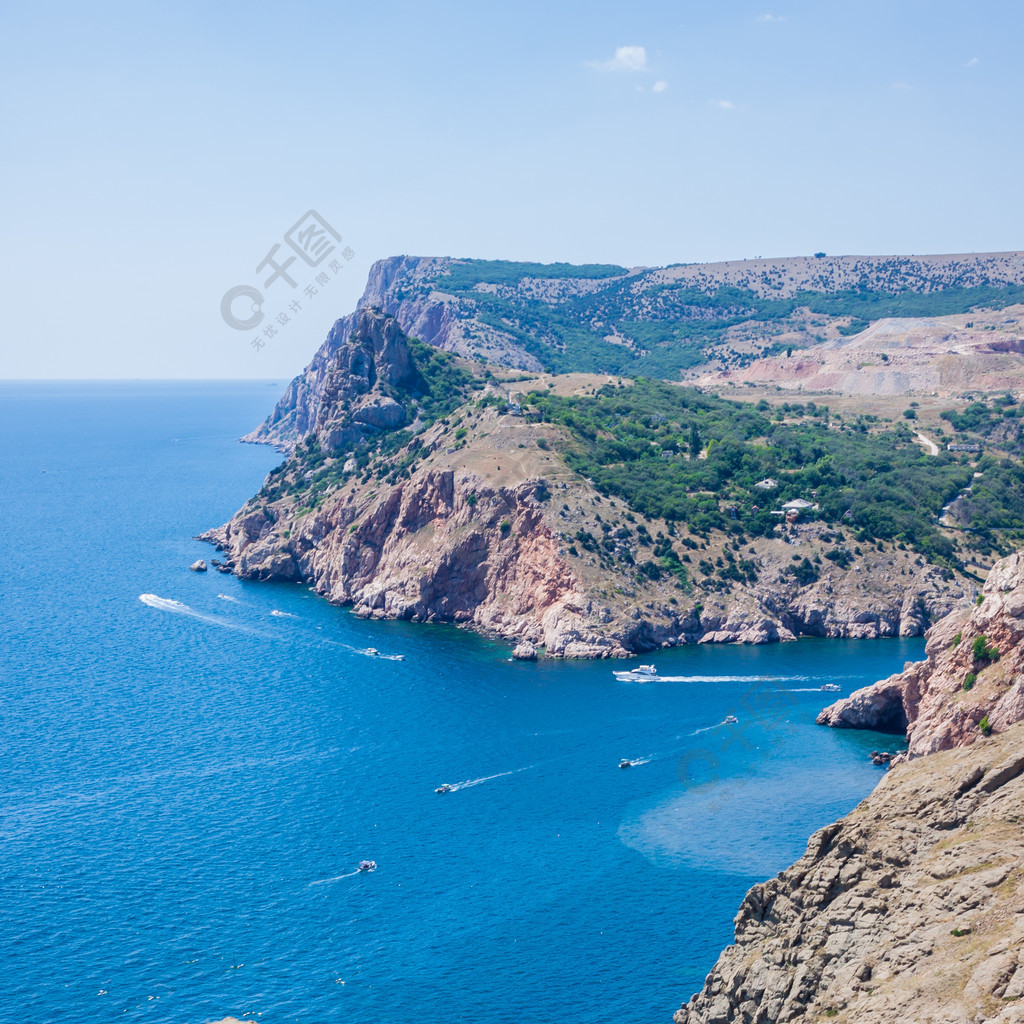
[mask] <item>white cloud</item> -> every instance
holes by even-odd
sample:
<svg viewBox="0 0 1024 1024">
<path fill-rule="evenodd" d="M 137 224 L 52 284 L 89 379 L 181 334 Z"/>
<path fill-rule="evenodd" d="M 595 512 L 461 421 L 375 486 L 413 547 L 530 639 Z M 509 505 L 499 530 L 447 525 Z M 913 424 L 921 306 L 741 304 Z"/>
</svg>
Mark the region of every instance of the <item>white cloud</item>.
<svg viewBox="0 0 1024 1024">
<path fill-rule="evenodd" d="M 725 99 L 720 99 L 718 100 L 710 100 L 708 105 L 725 110 L 731 110 L 736 109 L 735 105 L 732 101 Z"/>
<path fill-rule="evenodd" d="M 891 87 L 893 90 L 906 91 L 912 91 L 915 86 L 903 81 L 892 82 Z"/>
<path fill-rule="evenodd" d="M 652 91 L 656 93 L 660 93 L 666 91 L 669 86 L 667 81 L 659 80 L 652 86 Z"/>
<path fill-rule="evenodd" d="M 758 16 L 757 21 L 764 23 L 775 23 L 782 22 L 786 20 L 784 16 L 775 15 L 770 13 L 765 13 Z"/>
<path fill-rule="evenodd" d="M 646 49 L 641 46 L 624 46 L 616 48 L 613 58 L 606 61 L 588 61 L 587 65 L 602 71 L 615 72 L 636 72 L 648 70 L 646 63 Z"/>
<path fill-rule="evenodd" d="M 979 58 L 973 57 L 963 65 L 968 68 L 975 66 L 979 63 Z"/>
</svg>

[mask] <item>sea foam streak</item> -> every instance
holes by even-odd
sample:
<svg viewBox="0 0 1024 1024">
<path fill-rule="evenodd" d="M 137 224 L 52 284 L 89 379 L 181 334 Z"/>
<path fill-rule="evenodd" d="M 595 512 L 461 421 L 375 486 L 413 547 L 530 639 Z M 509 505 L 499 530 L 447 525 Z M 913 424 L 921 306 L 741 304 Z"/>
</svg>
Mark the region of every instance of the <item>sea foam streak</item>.
<svg viewBox="0 0 1024 1024">
<path fill-rule="evenodd" d="M 270 615 L 276 617 L 281 617 L 298 618 L 298 616 L 292 613 L 281 611 L 277 609 L 271 609 Z"/>
</svg>

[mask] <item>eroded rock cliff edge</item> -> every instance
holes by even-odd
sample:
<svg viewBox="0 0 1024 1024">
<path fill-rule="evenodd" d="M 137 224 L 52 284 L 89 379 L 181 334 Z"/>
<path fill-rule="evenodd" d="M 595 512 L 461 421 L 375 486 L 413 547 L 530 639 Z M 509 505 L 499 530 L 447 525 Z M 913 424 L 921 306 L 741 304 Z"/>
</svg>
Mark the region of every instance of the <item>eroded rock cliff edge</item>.
<svg viewBox="0 0 1024 1024">
<path fill-rule="evenodd" d="M 782 1024 L 793 1021 L 835 1020 L 838 1024 L 965 1024 L 977 1021 L 1024 1022 L 1024 749 L 1024 725 L 1015 725 L 998 737 L 982 737 L 967 748 L 941 752 L 903 765 L 886 775 L 873 793 L 845 818 L 812 835 L 803 858 L 775 878 L 751 889 L 735 917 L 735 943 L 724 951 L 700 991 L 674 1015 L 675 1024 Z"/>
<path fill-rule="evenodd" d="M 821 712 L 818 723 L 841 728 L 862 728 L 907 734 L 909 758 L 972 743 L 986 731 L 1001 732 L 1024 717 L 1024 554 L 1019 552 L 994 564 L 975 603 L 961 609 L 934 625 L 927 633 L 926 660 L 907 666 L 902 673 L 858 691 Z"/>
</svg>

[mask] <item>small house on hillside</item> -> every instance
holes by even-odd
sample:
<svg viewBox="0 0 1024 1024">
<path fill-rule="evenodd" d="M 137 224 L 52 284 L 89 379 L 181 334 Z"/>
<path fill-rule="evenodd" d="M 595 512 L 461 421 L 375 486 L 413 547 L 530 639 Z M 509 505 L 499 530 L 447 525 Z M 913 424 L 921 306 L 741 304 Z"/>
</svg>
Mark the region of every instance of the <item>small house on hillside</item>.
<svg viewBox="0 0 1024 1024">
<path fill-rule="evenodd" d="M 754 484 L 754 487 L 764 490 L 774 490 L 778 486 L 777 481 L 772 478 L 768 477 Z"/>
<path fill-rule="evenodd" d="M 782 505 L 782 510 L 785 512 L 794 511 L 799 512 L 808 509 L 816 509 L 818 506 L 814 503 L 801 498 L 797 498 Z"/>
</svg>

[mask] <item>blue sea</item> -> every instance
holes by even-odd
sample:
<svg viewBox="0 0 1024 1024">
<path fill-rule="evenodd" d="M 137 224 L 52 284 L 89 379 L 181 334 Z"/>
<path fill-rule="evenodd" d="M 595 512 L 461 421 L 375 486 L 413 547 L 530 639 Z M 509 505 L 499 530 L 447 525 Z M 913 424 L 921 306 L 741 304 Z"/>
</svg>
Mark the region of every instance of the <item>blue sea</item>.
<svg viewBox="0 0 1024 1024">
<path fill-rule="evenodd" d="M 581 1024 L 663 1022 L 695 990 L 732 934 L 732 919 L 747 888 L 800 857 L 810 833 L 851 809 L 881 778 L 865 755 L 893 738 L 816 728 L 813 716 L 834 697 L 818 688 L 833 680 L 847 693 L 922 656 L 923 641 L 807 641 L 766 647 L 694 647 L 652 654 L 661 679 L 644 684 L 616 682 L 612 663 L 510 663 L 508 646 L 450 627 L 362 621 L 296 585 L 249 583 L 187 566 L 216 552 L 192 537 L 228 518 L 281 459 L 275 451 L 235 440 L 263 418 L 283 388 L 282 382 L 6 383 L 0 384 L 0 503 L 7 537 L 0 554 L 0 1022 L 208 1022 L 229 1016 L 262 1022 Z M 355 871 L 361 858 L 378 863 L 372 874 Z M 405 660 L 371 657 L 367 647 Z"/>
</svg>

